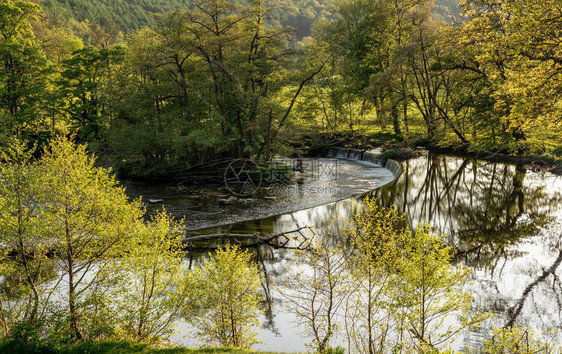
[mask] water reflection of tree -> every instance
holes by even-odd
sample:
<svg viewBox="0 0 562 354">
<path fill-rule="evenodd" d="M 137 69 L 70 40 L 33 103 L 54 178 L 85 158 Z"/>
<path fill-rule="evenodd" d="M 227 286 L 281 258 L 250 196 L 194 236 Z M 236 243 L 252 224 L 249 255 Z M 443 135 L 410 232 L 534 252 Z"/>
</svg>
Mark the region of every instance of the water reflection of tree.
<svg viewBox="0 0 562 354">
<path fill-rule="evenodd" d="M 536 234 L 537 230 L 551 222 L 552 212 L 560 207 L 561 197 L 549 195 L 544 184 L 528 181 L 528 172 L 526 167 L 431 155 L 404 163 L 404 173 L 397 182 L 377 192 L 384 205 L 396 204 L 400 210 L 408 215 L 413 226 L 426 220 L 438 231 L 447 234 L 451 243 L 458 249 L 457 260 L 473 267 L 484 267 L 494 273 L 499 259 L 516 256 L 507 249 L 525 238 Z"/>
<path fill-rule="evenodd" d="M 488 163 L 482 161 L 430 155 L 403 163 L 404 172 L 398 181 L 374 193 L 386 207 L 395 203 L 401 212 L 407 213 L 412 225 L 428 220 L 437 231 L 447 234 L 451 243 L 458 249 L 457 261 L 474 268 L 481 269 L 496 279 L 502 277 L 502 265 L 522 255 L 522 242 L 539 234 L 539 230 L 551 222 L 551 216 L 562 207 L 562 197 L 550 191 L 539 175 L 522 166 Z M 518 321 L 527 316 L 528 308 L 541 305 L 543 295 L 558 303 L 558 308 L 562 309 L 562 285 L 556 274 L 559 268 L 559 255 L 562 245 L 554 240 L 560 238 L 560 232 L 548 232 L 548 240 L 541 240 L 553 254 L 552 261 L 543 268 L 529 265 L 523 271 L 526 281 L 523 294 L 501 294 L 499 289 L 487 286 L 483 280 L 484 292 L 496 294 L 492 301 L 498 305 L 494 312 L 502 313 L 500 326 Z M 350 203 L 335 203 L 328 205 L 275 217 L 222 227 L 221 232 L 252 232 L 273 233 L 313 224 L 323 229 L 327 223 L 318 222 L 330 220 L 337 215 L 340 220 L 353 216 L 354 206 Z M 283 272 L 292 267 L 298 267 L 290 257 L 290 252 L 275 251 L 263 249 L 257 251 L 256 258 L 262 271 L 265 317 L 264 328 L 278 334 L 275 318 L 282 303 L 271 284 L 271 279 L 275 279 Z M 494 307 L 485 295 L 480 300 L 486 302 L 483 307 Z"/>
<path fill-rule="evenodd" d="M 553 296 L 557 302 L 559 311 L 562 309 L 562 305 L 560 297 L 561 295 L 560 290 L 562 289 L 560 280 L 556 274 L 556 271 L 562 261 L 562 251 L 560 251 L 557 257 L 549 268 L 545 269 L 539 274 L 538 273 L 536 279 L 527 285 L 523 292 L 521 297 L 516 302 L 516 303 L 507 310 L 507 321 L 504 327 L 511 327 L 516 323 L 529 296 L 541 283 L 546 282 L 549 277 L 552 279 L 551 283 L 549 287 L 553 292 Z M 552 322 L 546 325 L 551 326 Z"/>
<path fill-rule="evenodd" d="M 497 326 L 509 326 L 515 323 L 529 321 L 531 317 L 543 327 L 559 326 L 560 316 L 554 318 L 546 313 L 557 310 L 562 314 L 562 282 L 558 275 L 562 258 L 561 232 L 557 229 L 554 216 L 562 207 L 562 195 L 550 190 L 542 175 L 530 171 L 525 167 L 449 157 L 431 155 L 403 163 L 404 173 L 396 183 L 376 193 L 384 205 L 396 204 L 400 210 L 408 215 L 413 226 L 428 219 L 437 231 L 447 234 L 450 241 L 458 250 L 456 261 L 461 262 L 470 267 L 483 270 L 489 277 L 482 278 L 481 290 L 474 289 L 475 293 L 482 291 L 479 301 L 481 305 L 501 315 L 497 319 Z M 495 285 L 503 279 L 503 266 L 526 255 L 527 249 L 523 245 L 528 242 L 538 244 L 541 249 L 548 252 L 548 263 L 542 266 L 532 256 L 525 259 L 523 268 L 506 278 L 525 281 L 521 294 L 503 293 Z M 510 272 L 514 271 L 511 264 Z"/>
<path fill-rule="evenodd" d="M 274 298 L 274 291 L 272 281 L 272 279 L 278 278 L 281 275 L 278 269 L 274 266 L 276 259 L 273 248 L 264 244 L 255 250 L 255 259 L 258 264 L 261 275 L 261 279 L 263 294 L 262 308 L 264 312 L 265 321 L 261 324 L 263 328 L 269 330 L 276 335 L 280 335 L 280 331 L 275 324 L 275 315 L 277 312 L 276 305 L 279 305 L 279 299 Z M 277 257 L 278 260 L 281 257 Z"/>
</svg>

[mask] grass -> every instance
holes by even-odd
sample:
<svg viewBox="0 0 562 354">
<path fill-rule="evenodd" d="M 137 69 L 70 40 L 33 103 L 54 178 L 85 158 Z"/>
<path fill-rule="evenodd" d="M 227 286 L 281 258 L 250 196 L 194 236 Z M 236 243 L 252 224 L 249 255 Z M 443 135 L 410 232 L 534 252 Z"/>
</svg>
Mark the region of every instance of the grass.
<svg viewBox="0 0 562 354">
<path fill-rule="evenodd" d="M 104 354 L 155 353 L 163 354 L 206 353 L 210 354 L 221 353 L 259 353 L 256 351 L 233 348 L 205 348 L 195 349 L 176 346 L 162 346 L 126 341 L 103 341 L 101 342 L 89 342 L 76 344 L 62 345 L 51 345 L 44 343 L 25 345 L 20 343 L 8 342 L 0 343 L 0 353 L 12 353 L 17 354 L 22 353 L 43 353 L 47 354 L 51 353 L 64 354 Z M 275 352 L 258 352 L 266 354 Z"/>
</svg>

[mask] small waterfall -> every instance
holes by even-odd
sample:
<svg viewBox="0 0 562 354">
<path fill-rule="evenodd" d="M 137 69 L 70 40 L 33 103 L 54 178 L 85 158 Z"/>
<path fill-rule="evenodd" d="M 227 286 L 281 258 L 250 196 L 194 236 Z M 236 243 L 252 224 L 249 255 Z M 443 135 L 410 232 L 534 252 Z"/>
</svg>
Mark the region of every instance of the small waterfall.
<svg viewBox="0 0 562 354">
<path fill-rule="evenodd" d="M 372 152 L 366 151 L 363 154 L 363 156 L 362 160 L 365 161 L 372 163 L 376 165 L 382 166 L 382 157 L 380 154 L 376 154 Z"/>
<path fill-rule="evenodd" d="M 348 149 L 341 148 L 335 147 L 331 147 L 328 153 L 328 157 L 338 158 L 343 159 L 347 159 L 348 157 Z"/>
<path fill-rule="evenodd" d="M 376 153 L 368 151 L 364 151 L 352 149 L 348 149 L 336 147 L 331 147 L 328 153 L 328 157 L 350 160 L 359 161 L 363 161 L 382 167 L 382 156 Z"/>
<path fill-rule="evenodd" d="M 389 170 L 393 173 L 394 176 L 399 176 L 402 172 L 402 168 L 401 164 L 394 160 L 389 159 L 386 161 L 385 168 Z"/>
<path fill-rule="evenodd" d="M 362 160 L 363 155 L 363 151 L 357 150 L 350 150 L 352 149 L 348 150 L 348 159 L 353 160 L 358 160 L 358 161 Z"/>
</svg>

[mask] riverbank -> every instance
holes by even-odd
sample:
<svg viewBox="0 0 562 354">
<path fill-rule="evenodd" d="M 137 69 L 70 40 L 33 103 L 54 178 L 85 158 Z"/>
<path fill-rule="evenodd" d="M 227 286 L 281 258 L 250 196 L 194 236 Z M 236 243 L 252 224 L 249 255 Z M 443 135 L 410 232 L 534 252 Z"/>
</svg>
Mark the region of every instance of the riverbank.
<svg viewBox="0 0 562 354">
<path fill-rule="evenodd" d="M 403 136 L 390 133 L 379 133 L 375 134 L 367 134 L 362 136 L 341 134 L 330 136 L 323 134 L 313 137 L 307 137 L 304 144 L 297 147 L 305 150 L 307 155 L 316 156 L 325 156 L 331 147 L 339 147 L 362 150 L 381 149 L 384 157 L 399 161 L 405 161 L 422 155 L 424 150 L 436 154 L 479 159 L 496 163 L 506 163 L 518 165 L 524 165 L 534 170 L 548 171 L 558 175 L 562 175 L 562 150 L 555 153 L 545 153 L 541 155 L 533 154 L 524 154 L 516 155 L 499 152 L 489 151 L 466 144 L 462 144 L 442 146 L 423 138 L 406 140 Z"/>
<path fill-rule="evenodd" d="M 135 353 L 139 354 L 148 353 L 173 354 L 191 354 L 195 353 L 216 354 L 222 353 L 243 354 L 256 353 L 269 354 L 273 354 L 278 352 L 271 352 L 247 350 L 234 348 L 200 348 L 196 349 L 173 345 L 163 345 L 140 343 L 129 341 L 101 341 L 99 342 L 87 342 L 75 344 L 58 345 L 52 345 L 45 343 L 36 343 L 26 344 L 10 342 L 0 343 L 0 352 L 4 353 L 21 354 L 39 353 L 44 354 L 82 354 L 86 353 L 107 354 L 126 354 Z"/>
</svg>

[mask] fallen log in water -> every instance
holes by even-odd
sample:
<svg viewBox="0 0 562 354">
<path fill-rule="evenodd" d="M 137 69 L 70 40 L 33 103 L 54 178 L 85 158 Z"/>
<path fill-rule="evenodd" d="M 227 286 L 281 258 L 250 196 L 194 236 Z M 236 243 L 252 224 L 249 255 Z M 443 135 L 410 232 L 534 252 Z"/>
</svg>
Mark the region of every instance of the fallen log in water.
<svg viewBox="0 0 562 354">
<path fill-rule="evenodd" d="M 200 235 L 182 238 L 183 248 L 188 250 L 197 249 L 211 249 L 220 247 L 220 244 L 214 245 L 210 244 L 210 242 L 222 239 L 227 239 L 240 244 L 244 240 L 250 242 L 243 245 L 247 247 L 250 246 L 268 245 L 277 248 L 303 250 L 308 248 L 315 235 L 313 228 L 306 226 L 294 230 L 272 235 L 262 236 L 258 233 L 252 234 L 234 234 L 228 233 L 218 234 Z M 46 256 L 50 258 L 61 255 L 59 251 L 53 247 L 43 250 L 40 255 L 42 257 Z M 20 255 L 18 248 L 9 249 L 3 248 L 7 251 L 7 256 L 12 258 Z M 37 256 L 32 252 L 26 255 L 29 259 L 33 259 Z M 202 248 L 200 244 L 204 242 L 209 242 L 207 245 Z"/>
<path fill-rule="evenodd" d="M 256 245 L 266 244 L 276 248 L 295 249 L 302 250 L 307 248 L 315 235 L 313 228 L 307 226 L 290 231 L 272 235 L 262 236 L 258 233 L 252 234 L 233 234 L 229 233 L 202 235 L 187 237 L 182 240 L 184 247 L 191 248 L 200 248 L 195 246 L 195 243 L 206 242 L 222 239 L 228 239 L 239 243 L 243 240 L 248 241 L 255 241 L 252 245 Z M 218 244 L 215 248 L 220 247 Z M 213 247 L 212 245 L 207 248 Z"/>
</svg>

